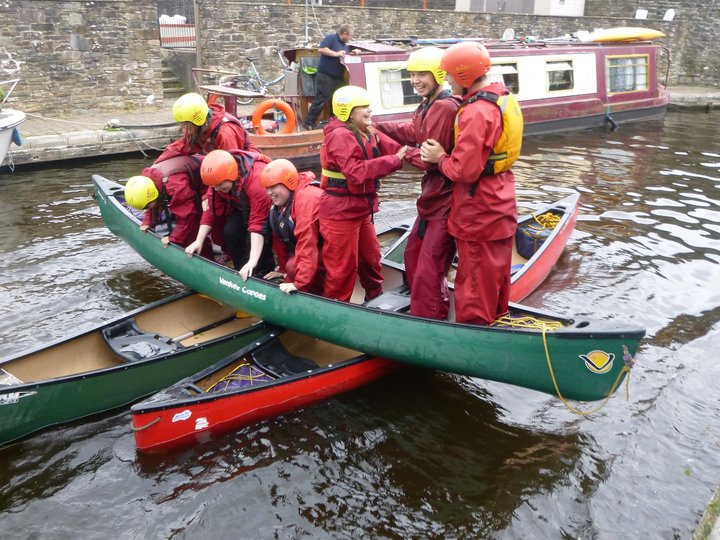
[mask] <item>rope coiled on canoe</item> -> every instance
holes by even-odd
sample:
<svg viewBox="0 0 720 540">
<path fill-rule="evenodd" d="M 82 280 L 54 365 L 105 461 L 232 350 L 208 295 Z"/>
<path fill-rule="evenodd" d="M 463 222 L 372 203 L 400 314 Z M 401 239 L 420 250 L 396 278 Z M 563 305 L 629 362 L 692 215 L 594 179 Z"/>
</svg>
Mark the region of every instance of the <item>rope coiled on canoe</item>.
<svg viewBox="0 0 720 540">
<path fill-rule="evenodd" d="M 545 354 L 550 375 L 557 396 L 566 407 L 572 412 L 579 415 L 586 416 L 597 412 L 604 408 L 622 380 L 623 375 L 627 373 L 626 386 L 626 400 L 629 400 L 629 385 L 631 369 L 633 360 L 626 345 L 623 345 L 624 356 L 623 357 L 625 364 L 611 387 L 607 396 L 603 399 L 601 404 L 594 408 L 586 411 L 578 409 L 569 403 L 560 391 L 553 367 L 547 339 L 547 331 L 554 332 L 564 325 L 559 321 L 543 320 L 535 317 L 527 316 L 519 316 L 505 315 L 494 321 L 490 326 L 498 326 L 542 330 L 542 335 Z"/>
</svg>

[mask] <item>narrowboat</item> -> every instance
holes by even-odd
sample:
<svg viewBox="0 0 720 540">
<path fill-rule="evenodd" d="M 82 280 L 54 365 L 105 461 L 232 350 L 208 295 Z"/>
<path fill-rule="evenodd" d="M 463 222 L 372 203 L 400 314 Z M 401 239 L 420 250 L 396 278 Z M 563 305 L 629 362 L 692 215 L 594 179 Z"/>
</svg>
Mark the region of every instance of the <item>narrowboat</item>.
<svg viewBox="0 0 720 540">
<path fill-rule="evenodd" d="M 665 36 L 661 32 L 640 28 L 615 28 L 588 35 L 582 40 L 568 36 L 560 39 L 541 39 L 476 40 L 488 47 L 491 57 L 490 81 L 501 81 L 516 95 L 523 113 L 526 136 L 560 131 L 607 126 L 614 129 L 622 123 L 663 118 L 668 106 L 667 70 L 661 78 L 660 53 L 666 50 L 654 40 Z M 429 46 L 447 47 L 460 39 L 389 39 L 381 41 L 351 42 L 353 53 L 344 57 L 347 84 L 365 87 L 371 94 L 373 115 L 375 123 L 409 119 L 421 99 L 414 92 L 405 66 L 409 54 L 418 47 Z M 247 124 L 256 131 L 251 138 L 268 156 L 290 158 L 301 168 L 316 167 L 323 130 L 284 129 L 284 122 L 277 123 L 278 131 L 268 134 L 257 113 L 275 112 L 274 119 L 287 118 L 287 109 L 278 112 L 266 99 L 256 105 L 255 120 Z M 283 52 L 293 69 L 286 71 L 284 93 L 274 97 L 284 99 L 290 106 L 295 126 L 301 125 L 315 94 L 314 75 L 319 59 L 317 48 L 294 48 Z M 211 74 L 205 70 L 204 77 L 195 78 L 198 91 L 207 95 L 210 100 L 223 99 L 229 111 L 243 116 L 243 110 L 237 108 L 238 100 L 260 98 L 257 93 L 236 86 L 246 84 L 241 80 L 226 79 L 222 85 L 211 84 Z M 327 120 L 332 111 L 328 104 L 319 120 Z"/>
<path fill-rule="evenodd" d="M 24 112 L 4 107 L 5 104 L 20 79 L 13 80 L 0 81 L 0 166 L 3 165 L 11 143 L 19 145 L 23 143 L 17 127 L 25 121 L 26 117 Z"/>
</svg>

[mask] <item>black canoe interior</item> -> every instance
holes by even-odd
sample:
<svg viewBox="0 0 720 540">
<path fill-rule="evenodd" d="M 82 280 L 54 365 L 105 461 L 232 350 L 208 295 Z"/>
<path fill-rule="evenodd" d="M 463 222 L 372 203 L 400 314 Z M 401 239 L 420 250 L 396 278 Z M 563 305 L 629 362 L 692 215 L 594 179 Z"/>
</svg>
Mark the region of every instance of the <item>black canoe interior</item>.
<svg viewBox="0 0 720 540">
<path fill-rule="evenodd" d="M 133 318 L 134 326 L 146 334 L 148 340 L 174 343 L 174 350 L 182 351 L 183 347 L 187 347 L 230 335 L 247 328 L 260 321 L 199 294 L 193 294 L 165 303 L 139 313 Z M 0 381 L 15 384 L 37 382 L 49 379 L 74 375 L 125 364 L 137 359 L 130 356 L 122 356 L 112 347 L 100 328 L 92 332 L 37 351 L 0 365 Z M 217 325 L 198 334 L 186 337 L 190 333 L 212 325 Z"/>
<path fill-rule="evenodd" d="M 197 389 L 206 392 L 233 372 L 241 365 L 246 363 L 251 364 L 259 368 L 274 379 L 295 375 L 312 369 L 326 367 L 364 356 L 361 352 L 336 345 L 294 331 L 286 330 L 268 342 L 251 350 L 247 354 L 224 366 L 220 369 L 194 382 Z"/>
</svg>

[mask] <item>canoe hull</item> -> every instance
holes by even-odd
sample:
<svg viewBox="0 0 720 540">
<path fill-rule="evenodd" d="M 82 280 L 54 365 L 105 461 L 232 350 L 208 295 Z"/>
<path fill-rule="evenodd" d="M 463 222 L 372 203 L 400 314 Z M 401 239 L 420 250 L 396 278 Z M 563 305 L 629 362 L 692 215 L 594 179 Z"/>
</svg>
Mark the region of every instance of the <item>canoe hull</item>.
<svg viewBox="0 0 720 540">
<path fill-rule="evenodd" d="M 181 398 L 183 381 L 143 402 L 132 406 L 132 425 L 138 450 L 147 453 L 164 452 L 199 443 L 252 423 L 310 405 L 367 384 L 401 368 L 402 364 L 378 358 L 361 358 L 331 367 L 319 369 L 307 374 L 300 374 L 289 379 L 248 389 L 222 392 L 218 394 L 207 393 L 194 397 Z M 246 352 L 240 351 L 224 362 L 232 361 Z"/>
<path fill-rule="evenodd" d="M 0 444 L 4 444 L 21 438 L 48 427 L 80 419 L 124 406 L 205 368 L 225 356 L 243 347 L 269 332 L 268 325 L 260 323 L 224 338 L 214 340 L 173 353 L 73 375 L 57 377 L 26 384 L 0 385 Z M 0 364 L 0 368 L 7 367 L 10 372 L 12 363 L 22 362 L 24 358 L 59 345 L 81 340 L 122 319 L 116 319 L 101 326 L 45 348 L 5 360 Z"/>
<path fill-rule="evenodd" d="M 556 395 L 559 391 L 566 398 L 589 401 L 603 399 L 614 391 L 624 376 L 622 357 L 634 355 L 645 330 L 634 325 L 590 320 L 565 320 L 566 328 L 556 331 L 548 331 L 484 327 L 423 319 L 400 313 L 377 310 L 302 293 L 286 296 L 276 285 L 254 278 L 244 282 L 238 274 L 213 262 L 196 257 L 190 258 L 177 245 L 161 250 L 159 237 L 138 233 L 135 221 L 112 194 L 122 192 L 122 186 L 94 175 L 101 215 L 109 229 L 125 241 L 152 265 L 190 287 L 277 325 L 373 355 L 420 366 L 508 383 Z M 607 358 L 600 370 L 588 364 L 586 358 Z"/>
</svg>

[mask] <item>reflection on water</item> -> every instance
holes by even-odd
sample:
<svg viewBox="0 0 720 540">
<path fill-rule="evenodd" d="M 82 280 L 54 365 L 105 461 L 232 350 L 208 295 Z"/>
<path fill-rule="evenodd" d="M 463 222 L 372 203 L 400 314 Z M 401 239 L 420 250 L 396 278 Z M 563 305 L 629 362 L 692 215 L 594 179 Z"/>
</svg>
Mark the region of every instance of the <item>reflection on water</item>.
<svg viewBox="0 0 720 540">
<path fill-rule="evenodd" d="M 26 537 L 43 529 L 48 537 L 111 535 L 120 538 L 188 536 L 280 537 L 400 537 L 664 538 L 689 536 L 720 479 L 718 397 L 715 382 L 720 375 L 720 364 L 713 362 L 720 335 L 720 149 L 713 115 L 670 114 L 664 121 L 622 127 L 617 133 L 591 131 L 529 138 L 516 171 L 519 202 L 526 204 L 551 201 L 570 191 L 581 192 L 581 216 L 567 251 L 547 281 L 525 303 L 567 313 L 630 320 L 648 328 L 630 383 L 629 402 L 621 389 L 602 411 L 586 419 L 571 413 L 557 400 L 539 393 L 475 379 L 411 369 L 322 404 L 271 419 L 171 456 L 138 456 L 135 451 L 127 410 L 47 431 L 0 450 L 0 507 L 4 537 Z M 90 177 L 95 172 L 111 178 L 129 177 L 151 161 L 147 158 L 128 157 L 0 174 L 0 255 L 3 271 L 0 286 L 0 357 L 56 339 L 172 293 L 180 285 L 153 269 L 105 229 L 92 196 Z M 382 211 L 376 222 L 388 223 L 412 213 L 420 176 L 404 171 L 383 181 Z"/>
</svg>

